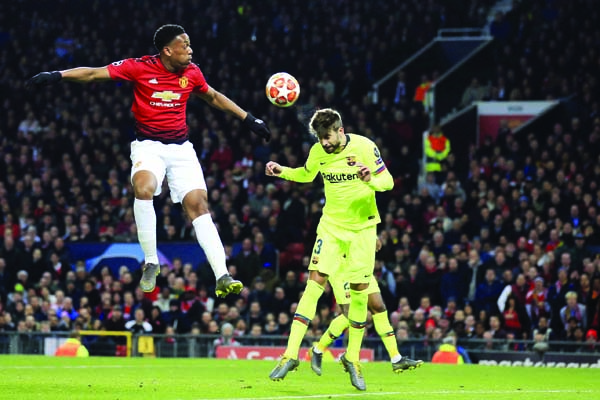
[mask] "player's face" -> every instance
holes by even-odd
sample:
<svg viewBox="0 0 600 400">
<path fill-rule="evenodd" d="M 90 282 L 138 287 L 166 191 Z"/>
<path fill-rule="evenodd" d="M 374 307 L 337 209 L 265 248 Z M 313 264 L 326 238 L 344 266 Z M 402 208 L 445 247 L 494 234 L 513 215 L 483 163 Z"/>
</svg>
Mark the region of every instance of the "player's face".
<svg viewBox="0 0 600 400">
<path fill-rule="evenodd" d="M 167 54 L 169 57 L 171 65 L 177 69 L 181 69 L 187 67 L 191 63 L 192 59 L 193 49 L 192 51 L 190 40 L 188 35 L 185 33 L 176 37 L 167 48 L 168 48 Z"/>
<path fill-rule="evenodd" d="M 331 129 L 324 133 L 319 136 L 319 142 L 323 148 L 326 153 L 331 154 L 340 152 L 345 144 L 345 139 L 343 127 L 338 128 L 340 129 Z"/>
</svg>

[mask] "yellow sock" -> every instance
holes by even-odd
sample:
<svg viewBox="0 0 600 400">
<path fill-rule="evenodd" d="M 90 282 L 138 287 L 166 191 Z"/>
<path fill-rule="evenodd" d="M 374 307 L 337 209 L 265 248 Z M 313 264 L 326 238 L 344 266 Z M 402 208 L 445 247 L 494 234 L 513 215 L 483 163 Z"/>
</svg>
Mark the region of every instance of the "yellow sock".
<svg viewBox="0 0 600 400">
<path fill-rule="evenodd" d="M 349 335 L 348 346 L 346 354 L 346 359 L 351 362 L 355 362 L 359 361 L 360 351 L 364 334 L 364 330 L 366 326 L 368 294 L 366 294 L 366 290 L 358 291 L 350 289 L 351 301 L 348 314 L 349 324 Z"/>
<path fill-rule="evenodd" d="M 311 320 L 315 316 L 316 312 L 317 303 L 323 292 L 323 288 L 316 282 L 312 280 L 308 280 L 305 290 L 298 304 L 291 327 L 286 350 L 283 356 L 297 360 L 300 347 L 303 339 Z"/>
<path fill-rule="evenodd" d="M 327 330 L 321 337 L 319 341 L 316 345 L 316 347 L 320 352 L 324 352 L 333 342 L 336 339 L 341 336 L 344 331 L 348 326 L 348 320 L 344 314 L 340 314 L 331 322 Z"/>
<path fill-rule="evenodd" d="M 388 353 L 391 360 L 400 354 L 398 349 L 397 342 L 393 329 L 389 321 L 387 311 L 382 313 L 372 314 L 373 321 L 375 328 L 381 339 Z"/>
</svg>

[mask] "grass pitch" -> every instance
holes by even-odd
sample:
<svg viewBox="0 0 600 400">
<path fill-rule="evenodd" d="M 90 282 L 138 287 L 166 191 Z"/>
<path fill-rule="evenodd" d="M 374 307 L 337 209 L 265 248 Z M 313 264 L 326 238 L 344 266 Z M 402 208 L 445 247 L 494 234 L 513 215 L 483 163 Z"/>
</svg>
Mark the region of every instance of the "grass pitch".
<svg viewBox="0 0 600 400">
<path fill-rule="evenodd" d="M 512 399 L 591 399 L 600 397 L 600 369 L 537 368 L 466 365 L 459 366 L 426 364 L 419 369 L 398 375 L 392 374 L 390 363 L 376 362 L 364 364 L 363 370 L 367 385 L 367 392 L 359 392 L 350 385 L 349 378 L 338 363 L 328 362 L 323 364 L 323 377 L 313 375 L 308 362 L 302 362 L 298 371 L 290 373 L 282 382 L 272 382 L 267 378 L 276 361 L 198 359 L 109 358 L 72 359 L 37 356 L 0 356 L 0 399 L 7 400 L 50 399 L 176 400 L 225 399 L 234 400 L 372 399 Z"/>
</svg>

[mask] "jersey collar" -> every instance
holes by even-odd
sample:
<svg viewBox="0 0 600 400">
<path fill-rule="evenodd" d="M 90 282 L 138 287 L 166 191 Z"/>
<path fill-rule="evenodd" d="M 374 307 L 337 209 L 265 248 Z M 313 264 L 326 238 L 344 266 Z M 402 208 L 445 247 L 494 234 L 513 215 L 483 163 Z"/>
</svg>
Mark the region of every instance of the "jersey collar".
<svg viewBox="0 0 600 400">
<path fill-rule="evenodd" d="M 350 134 L 345 133 L 346 141 L 346 142 L 343 149 L 337 154 L 340 154 L 346 150 L 350 142 L 351 138 L 349 135 Z"/>
</svg>

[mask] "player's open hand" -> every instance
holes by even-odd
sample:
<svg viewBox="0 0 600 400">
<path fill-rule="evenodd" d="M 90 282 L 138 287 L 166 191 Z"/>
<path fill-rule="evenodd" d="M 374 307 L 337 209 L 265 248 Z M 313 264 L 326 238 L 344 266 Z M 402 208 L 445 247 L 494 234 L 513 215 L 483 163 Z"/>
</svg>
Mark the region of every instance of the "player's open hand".
<svg viewBox="0 0 600 400">
<path fill-rule="evenodd" d="M 358 175 L 361 180 L 365 182 L 369 182 L 371 179 L 371 172 L 369 168 L 368 167 L 361 163 L 355 163 L 358 168 Z"/>
<path fill-rule="evenodd" d="M 282 171 L 282 167 L 278 163 L 271 161 L 270 161 L 266 164 L 265 169 L 265 174 L 268 176 L 278 176 L 280 175 Z"/>
</svg>

